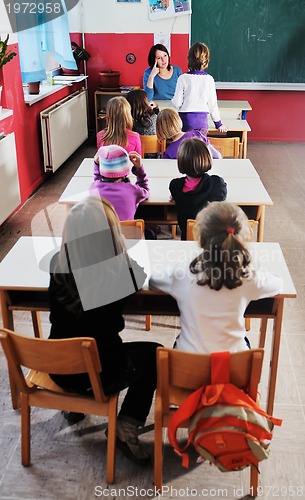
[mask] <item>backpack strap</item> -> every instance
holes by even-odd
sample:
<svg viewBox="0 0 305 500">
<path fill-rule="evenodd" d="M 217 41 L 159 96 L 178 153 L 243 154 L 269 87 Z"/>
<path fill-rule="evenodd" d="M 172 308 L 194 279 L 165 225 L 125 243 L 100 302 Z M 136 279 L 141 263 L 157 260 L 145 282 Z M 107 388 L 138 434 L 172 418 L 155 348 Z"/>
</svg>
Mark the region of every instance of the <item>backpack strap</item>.
<svg viewBox="0 0 305 500">
<path fill-rule="evenodd" d="M 183 453 L 190 443 L 190 438 L 184 447 L 180 449 L 177 439 L 176 435 L 177 429 L 183 425 L 195 412 L 200 402 L 205 386 L 203 386 L 198 389 L 189 395 L 179 408 L 175 412 L 172 417 L 168 426 L 168 436 L 169 440 L 175 451 L 178 455 L 182 457 L 182 465 L 187 468 L 189 464 L 189 458 L 187 453 Z"/>
<path fill-rule="evenodd" d="M 229 366 L 230 352 L 217 352 L 211 354 L 211 385 L 201 387 L 189 395 L 176 411 L 172 417 L 168 426 L 168 438 L 176 453 L 182 457 L 182 465 L 188 468 L 189 460 L 188 454 L 184 452 L 191 442 L 192 436 L 190 435 L 185 446 L 181 448 L 177 441 L 176 433 L 178 428 L 183 426 L 196 411 L 199 408 L 206 406 L 212 406 L 217 402 L 223 389 L 223 384 L 229 382 Z"/>
<path fill-rule="evenodd" d="M 226 351 L 227 352 L 215 352 L 210 354 L 211 360 L 211 385 L 229 383 L 230 381 L 230 352 Z"/>
</svg>

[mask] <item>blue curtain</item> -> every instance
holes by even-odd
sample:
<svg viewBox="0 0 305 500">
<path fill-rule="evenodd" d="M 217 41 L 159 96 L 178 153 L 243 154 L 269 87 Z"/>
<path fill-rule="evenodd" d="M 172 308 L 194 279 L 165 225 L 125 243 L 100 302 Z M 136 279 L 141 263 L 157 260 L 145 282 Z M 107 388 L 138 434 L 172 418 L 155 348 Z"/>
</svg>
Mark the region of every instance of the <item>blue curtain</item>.
<svg viewBox="0 0 305 500">
<path fill-rule="evenodd" d="M 48 14 L 37 14 L 37 25 L 30 28 L 18 30 L 18 40 L 22 80 L 25 83 L 35 81 L 40 81 L 46 78 L 45 65 L 43 54 L 44 51 L 49 51 L 60 65 L 69 69 L 77 69 L 77 65 L 73 56 L 69 33 L 68 17 L 64 2 L 61 2 L 65 9 L 63 14 L 50 21 L 46 22 Z"/>
</svg>

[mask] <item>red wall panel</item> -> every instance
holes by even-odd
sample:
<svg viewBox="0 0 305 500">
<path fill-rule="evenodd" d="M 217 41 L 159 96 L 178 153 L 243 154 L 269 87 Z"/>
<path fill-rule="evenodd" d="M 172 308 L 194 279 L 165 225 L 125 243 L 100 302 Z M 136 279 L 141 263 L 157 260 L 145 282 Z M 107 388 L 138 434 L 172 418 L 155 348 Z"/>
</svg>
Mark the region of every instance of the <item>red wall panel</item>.
<svg viewBox="0 0 305 500">
<path fill-rule="evenodd" d="M 248 100 L 253 109 L 248 114 L 247 118 L 252 130 L 248 135 L 249 141 L 305 142 L 305 92 L 299 91 L 272 91 L 220 90 L 217 93 L 219 99 Z M 142 85 L 143 72 L 147 65 L 147 54 L 154 41 L 154 34 L 86 34 L 85 38 L 86 48 L 91 55 L 87 65 L 90 109 L 90 122 L 94 130 L 93 95 L 99 84 L 98 75 L 99 71 L 110 69 L 121 71 L 121 85 Z M 189 38 L 189 34 L 171 34 L 171 62 L 181 67 L 183 71 L 187 71 L 187 57 Z M 136 55 L 136 61 L 133 65 L 126 62 L 125 57 L 130 51 Z"/>
</svg>

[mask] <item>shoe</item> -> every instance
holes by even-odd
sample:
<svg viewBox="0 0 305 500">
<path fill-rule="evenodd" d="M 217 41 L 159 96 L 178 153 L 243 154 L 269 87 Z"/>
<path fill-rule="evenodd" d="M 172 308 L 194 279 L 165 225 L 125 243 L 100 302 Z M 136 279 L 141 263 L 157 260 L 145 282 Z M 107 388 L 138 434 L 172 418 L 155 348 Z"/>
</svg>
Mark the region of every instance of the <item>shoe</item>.
<svg viewBox="0 0 305 500">
<path fill-rule="evenodd" d="M 123 420 L 118 419 L 117 424 L 117 429 L 116 442 L 117 446 L 128 459 L 139 465 L 144 466 L 148 465 L 151 461 L 150 455 L 143 450 L 140 444 L 138 437 L 138 426 L 135 425 Z M 108 429 L 106 429 L 105 433 L 108 438 Z"/>
<path fill-rule="evenodd" d="M 75 424 L 81 421 L 85 418 L 85 414 L 82 413 L 72 412 L 63 411 L 62 413 L 65 419 L 71 424 Z"/>
</svg>

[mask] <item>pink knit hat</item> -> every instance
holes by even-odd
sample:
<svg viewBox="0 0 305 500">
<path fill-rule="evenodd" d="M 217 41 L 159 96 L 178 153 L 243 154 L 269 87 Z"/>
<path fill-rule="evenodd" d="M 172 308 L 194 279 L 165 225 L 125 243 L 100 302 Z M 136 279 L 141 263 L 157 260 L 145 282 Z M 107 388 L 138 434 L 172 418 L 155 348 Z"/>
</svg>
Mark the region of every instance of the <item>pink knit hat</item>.
<svg viewBox="0 0 305 500">
<path fill-rule="evenodd" d="M 123 148 L 117 145 L 101 146 L 98 151 L 99 161 L 99 167 L 100 175 L 107 178 L 118 178 L 127 176 L 130 174 L 131 164 L 127 151 Z"/>
</svg>

